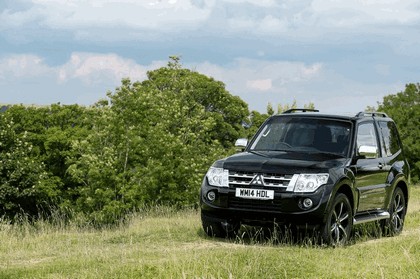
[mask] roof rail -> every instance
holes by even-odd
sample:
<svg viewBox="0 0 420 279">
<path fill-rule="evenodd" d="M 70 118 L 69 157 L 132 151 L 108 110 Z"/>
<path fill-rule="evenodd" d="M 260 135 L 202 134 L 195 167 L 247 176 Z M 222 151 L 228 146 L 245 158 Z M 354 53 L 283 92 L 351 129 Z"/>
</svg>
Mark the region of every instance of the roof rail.
<svg viewBox="0 0 420 279">
<path fill-rule="evenodd" d="M 283 112 L 283 114 L 290 113 L 299 112 L 297 111 L 304 112 L 319 112 L 319 110 L 312 109 L 300 108 L 293 108 L 295 109 L 290 109 Z"/>
<path fill-rule="evenodd" d="M 386 118 L 389 116 L 386 113 L 382 112 L 360 112 L 355 116 L 358 117 L 370 116 L 373 117 L 381 117 Z"/>
</svg>

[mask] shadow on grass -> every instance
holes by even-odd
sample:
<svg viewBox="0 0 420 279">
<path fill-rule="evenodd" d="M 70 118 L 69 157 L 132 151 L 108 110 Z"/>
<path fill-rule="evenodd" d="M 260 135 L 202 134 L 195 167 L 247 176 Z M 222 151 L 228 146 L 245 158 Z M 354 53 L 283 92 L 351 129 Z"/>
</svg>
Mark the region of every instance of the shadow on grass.
<svg viewBox="0 0 420 279">
<path fill-rule="evenodd" d="M 208 236 L 201 227 L 198 231 L 198 235 L 203 238 L 232 243 L 247 245 L 279 246 L 291 245 L 292 246 L 303 246 L 314 247 L 320 244 L 319 232 L 314 229 L 298 229 L 294 227 L 275 224 L 271 226 L 254 226 L 242 225 L 239 231 L 234 235 L 224 238 L 220 238 Z"/>
<path fill-rule="evenodd" d="M 352 240 L 354 245 L 357 242 L 363 242 L 371 240 L 378 239 L 389 236 L 384 235 L 383 228 L 381 228 L 381 226 L 379 222 L 371 222 L 369 223 L 361 224 L 353 227 L 353 231 Z"/>
<path fill-rule="evenodd" d="M 306 246 L 311 247 L 320 244 L 320 236 L 318 230 L 314 229 L 304 228 L 297 228 L 292 226 L 288 226 L 275 224 L 269 227 L 242 226 L 237 235 L 235 239 L 236 242 L 248 245 L 253 245 L 257 244 L 266 245 L 281 245 Z"/>
<path fill-rule="evenodd" d="M 198 235 L 203 238 L 210 239 L 217 241 L 247 245 L 278 246 L 295 246 L 313 248 L 324 248 L 331 247 L 322 242 L 321 236 L 319 230 L 315 228 L 297 228 L 293 226 L 290 226 L 274 224 L 273 226 L 254 226 L 242 225 L 237 234 L 224 238 L 220 238 L 208 236 L 201 227 L 198 231 Z M 355 226 L 349 240 L 345 246 L 350 246 L 358 243 L 380 238 L 385 237 L 378 223 L 374 222 Z"/>
</svg>

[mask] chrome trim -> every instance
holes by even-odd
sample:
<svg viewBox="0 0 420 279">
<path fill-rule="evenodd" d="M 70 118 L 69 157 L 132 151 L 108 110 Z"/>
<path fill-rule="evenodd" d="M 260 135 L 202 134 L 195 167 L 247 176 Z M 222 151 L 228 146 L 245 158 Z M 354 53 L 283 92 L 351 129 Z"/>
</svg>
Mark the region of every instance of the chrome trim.
<svg viewBox="0 0 420 279">
<path fill-rule="evenodd" d="M 380 212 L 378 213 L 374 213 L 358 216 L 354 217 L 353 220 L 353 225 L 356 225 L 368 222 L 373 221 L 381 220 L 390 218 L 390 213 L 388 212 Z"/>
<path fill-rule="evenodd" d="M 294 174 L 286 190 L 288 192 L 293 192 L 294 190 L 294 188 L 296 184 L 296 182 L 299 176 L 299 174 Z"/>
<path fill-rule="evenodd" d="M 256 173 L 236 171 L 229 171 L 229 187 L 236 187 L 252 185 L 258 185 L 268 187 L 278 188 L 282 188 L 287 189 L 295 175 L 272 174 L 262 173 Z M 261 177 L 264 184 L 251 184 L 257 177 Z"/>
</svg>

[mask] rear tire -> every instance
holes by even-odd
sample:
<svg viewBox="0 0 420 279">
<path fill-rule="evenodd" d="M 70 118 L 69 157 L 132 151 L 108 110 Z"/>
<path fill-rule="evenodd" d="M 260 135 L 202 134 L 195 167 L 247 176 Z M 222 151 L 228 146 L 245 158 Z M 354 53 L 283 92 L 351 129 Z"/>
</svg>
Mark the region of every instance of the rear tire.
<svg viewBox="0 0 420 279">
<path fill-rule="evenodd" d="M 389 236 L 394 236 L 399 234 L 402 232 L 407 208 L 406 205 L 406 199 L 403 192 L 401 188 L 397 187 L 394 191 L 391 202 L 389 210 L 390 218 L 382 221 L 381 224 L 384 235 Z"/>
<path fill-rule="evenodd" d="M 340 193 L 335 197 L 330 209 L 328 213 L 326 222 L 323 227 L 321 232 L 322 236 L 322 240 L 325 244 L 333 246 L 337 246 L 344 245 L 349 241 L 351 234 L 353 223 L 353 215 L 351 206 L 349 200 L 345 194 Z"/>
</svg>

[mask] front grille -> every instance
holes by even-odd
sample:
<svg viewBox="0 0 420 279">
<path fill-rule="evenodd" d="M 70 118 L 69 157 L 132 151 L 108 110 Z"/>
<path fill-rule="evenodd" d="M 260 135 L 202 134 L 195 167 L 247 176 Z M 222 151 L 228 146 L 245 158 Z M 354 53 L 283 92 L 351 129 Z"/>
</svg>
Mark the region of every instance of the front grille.
<svg viewBox="0 0 420 279">
<path fill-rule="evenodd" d="M 293 176 L 294 175 L 267 174 L 269 173 L 258 173 L 238 171 L 229 171 L 229 187 L 234 188 L 246 186 L 249 186 L 252 181 L 257 175 L 261 175 L 263 179 L 264 185 L 259 185 L 261 186 L 274 188 L 285 191 L 289 184 Z M 258 185 L 250 185 L 253 187 Z"/>
</svg>

